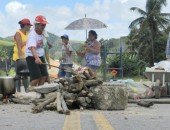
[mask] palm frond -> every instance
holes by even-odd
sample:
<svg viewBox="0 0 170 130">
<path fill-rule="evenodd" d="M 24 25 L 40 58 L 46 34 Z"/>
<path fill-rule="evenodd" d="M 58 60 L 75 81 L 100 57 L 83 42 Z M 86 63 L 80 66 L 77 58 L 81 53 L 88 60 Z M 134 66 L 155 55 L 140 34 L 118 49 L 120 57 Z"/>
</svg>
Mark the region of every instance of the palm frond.
<svg viewBox="0 0 170 130">
<path fill-rule="evenodd" d="M 140 25 L 140 32 L 138 33 L 147 33 L 145 32 L 149 30 L 149 26 L 148 19 L 144 19 L 144 20 Z"/>
<path fill-rule="evenodd" d="M 160 13 L 162 9 L 163 6 L 166 6 L 167 2 L 166 4 L 166 0 L 147 0 L 146 7 L 146 12 L 149 14 L 153 14 L 151 13 L 156 12 Z"/>
<path fill-rule="evenodd" d="M 129 28 L 132 28 L 136 26 L 141 24 L 145 19 L 144 17 L 140 17 L 136 19 L 137 20 L 132 21 L 130 25 L 129 24 Z"/>
<path fill-rule="evenodd" d="M 147 14 L 145 11 L 137 7 L 133 7 L 129 9 L 132 11 L 136 11 L 142 15 L 143 15 L 143 16 Z"/>
<path fill-rule="evenodd" d="M 158 16 L 166 18 L 170 18 L 170 13 L 161 13 L 156 15 L 158 15 Z"/>
<path fill-rule="evenodd" d="M 166 27 L 170 25 L 170 19 L 167 19 L 159 17 L 158 19 L 157 17 L 157 22 L 159 25 L 159 27 L 164 29 L 165 31 L 166 29 Z"/>
</svg>

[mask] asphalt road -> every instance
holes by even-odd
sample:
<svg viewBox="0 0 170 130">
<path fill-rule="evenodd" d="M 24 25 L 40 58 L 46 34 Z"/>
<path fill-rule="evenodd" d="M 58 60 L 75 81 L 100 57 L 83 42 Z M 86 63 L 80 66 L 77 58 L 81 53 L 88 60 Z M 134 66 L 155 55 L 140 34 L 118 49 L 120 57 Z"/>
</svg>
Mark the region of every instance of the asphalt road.
<svg viewBox="0 0 170 130">
<path fill-rule="evenodd" d="M 25 105 L 21 105 L 9 104 L 7 105 L 0 105 L 0 130 L 170 130 L 170 122 L 169 124 L 170 116 L 170 105 L 160 104 L 162 105 L 154 105 L 153 107 L 149 108 L 144 108 L 133 104 L 129 104 L 127 109 L 124 111 L 104 111 L 90 110 L 86 110 L 82 112 L 78 110 L 71 111 L 71 115 L 67 116 L 58 113 L 54 111 L 44 111 L 40 113 L 36 114 L 32 114 L 31 111 L 31 106 Z"/>
</svg>

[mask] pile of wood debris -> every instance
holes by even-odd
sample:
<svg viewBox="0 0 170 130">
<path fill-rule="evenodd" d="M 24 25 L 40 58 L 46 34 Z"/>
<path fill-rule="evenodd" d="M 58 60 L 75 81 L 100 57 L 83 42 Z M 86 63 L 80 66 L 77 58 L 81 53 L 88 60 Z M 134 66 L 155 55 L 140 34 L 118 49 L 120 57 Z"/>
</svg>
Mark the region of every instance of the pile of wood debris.
<svg viewBox="0 0 170 130">
<path fill-rule="evenodd" d="M 94 87 L 102 84 L 102 81 L 97 79 L 96 78 L 91 70 L 87 68 L 85 68 L 78 72 L 80 73 L 71 70 L 72 75 L 74 75 L 70 78 L 61 78 L 57 80 L 54 81 L 54 83 L 48 84 L 41 86 L 29 88 L 29 91 L 36 93 L 41 94 L 37 97 L 39 98 L 27 99 L 22 98 L 18 99 L 16 95 L 15 98 L 11 98 L 10 101 L 16 103 L 23 104 L 27 104 L 32 103 L 35 105 L 32 109 L 32 113 L 36 113 L 40 112 L 44 110 L 55 110 L 59 112 L 59 113 L 70 114 L 70 108 L 78 108 L 82 109 L 89 108 L 94 108 L 92 102 L 93 94 L 90 90 L 91 87 Z"/>
</svg>

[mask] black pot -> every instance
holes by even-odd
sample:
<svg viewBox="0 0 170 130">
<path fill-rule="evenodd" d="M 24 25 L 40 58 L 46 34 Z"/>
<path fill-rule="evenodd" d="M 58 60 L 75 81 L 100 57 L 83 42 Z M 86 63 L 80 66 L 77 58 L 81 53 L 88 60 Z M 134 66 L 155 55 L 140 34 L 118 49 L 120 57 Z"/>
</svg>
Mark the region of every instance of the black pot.
<svg viewBox="0 0 170 130">
<path fill-rule="evenodd" d="M 6 95 L 15 94 L 16 91 L 15 82 L 16 79 L 14 77 L 8 76 L 0 76 L 0 93 Z"/>
<path fill-rule="evenodd" d="M 26 59 L 18 59 L 16 62 L 17 70 L 16 68 L 17 72 L 15 72 L 19 75 L 24 76 L 29 76 L 29 72 L 27 64 Z"/>
</svg>

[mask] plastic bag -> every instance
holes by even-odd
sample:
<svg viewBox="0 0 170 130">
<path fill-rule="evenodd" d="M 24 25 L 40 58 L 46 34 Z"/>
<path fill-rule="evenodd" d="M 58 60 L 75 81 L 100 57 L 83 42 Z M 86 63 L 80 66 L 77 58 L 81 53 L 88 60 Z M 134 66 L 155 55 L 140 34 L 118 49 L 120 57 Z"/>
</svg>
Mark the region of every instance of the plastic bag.
<svg viewBox="0 0 170 130">
<path fill-rule="evenodd" d="M 150 98 L 154 96 L 154 93 L 151 88 L 147 87 L 144 85 L 140 83 L 135 82 L 134 80 L 128 79 L 129 80 L 125 80 L 127 81 L 125 82 L 127 86 L 129 94 L 129 98 L 135 99 L 142 98 Z"/>
<path fill-rule="evenodd" d="M 129 95 L 128 98 L 130 99 L 134 99 L 149 98 L 154 97 L 154 93 L 151 88 L 150 88 L 146 86 L 141 83 L 138 83 L 131 79 L 126 79 L 128 80 L 119 80 L 116 82 L 123 83 L 124 83 L 128 90 Z"/>
</svg>

